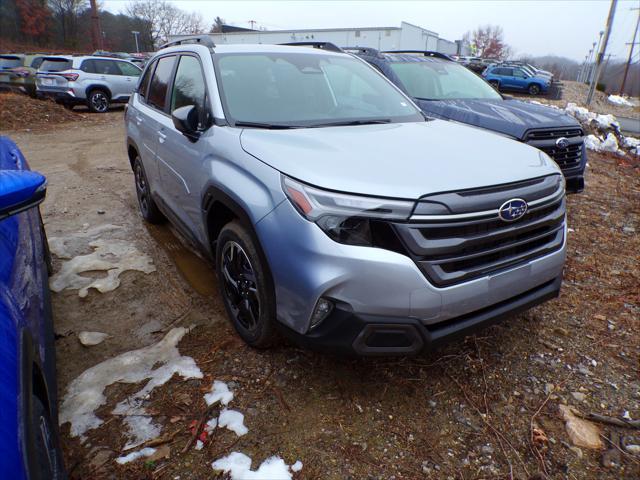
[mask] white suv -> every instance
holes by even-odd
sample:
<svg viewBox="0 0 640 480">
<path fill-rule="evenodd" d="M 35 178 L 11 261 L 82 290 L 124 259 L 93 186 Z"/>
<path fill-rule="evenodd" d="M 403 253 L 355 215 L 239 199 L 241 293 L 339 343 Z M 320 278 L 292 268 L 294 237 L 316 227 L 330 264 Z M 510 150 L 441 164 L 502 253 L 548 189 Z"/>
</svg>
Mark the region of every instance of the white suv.
<svg viewBox="0 0 640 480">
<path fill-rule="evenodd" d="M 36 85 L 38 95 L 51 97 L 70 108 L 78 104 L 86 104 L 92 112 L 101 113 L 107 112 L 111 103 L 126 103 L 137 85 L 141 70 L 137 65 L 125 60 L 95 56 L 53 56 L 45 58 L 37 72 Z"/>
</svg>

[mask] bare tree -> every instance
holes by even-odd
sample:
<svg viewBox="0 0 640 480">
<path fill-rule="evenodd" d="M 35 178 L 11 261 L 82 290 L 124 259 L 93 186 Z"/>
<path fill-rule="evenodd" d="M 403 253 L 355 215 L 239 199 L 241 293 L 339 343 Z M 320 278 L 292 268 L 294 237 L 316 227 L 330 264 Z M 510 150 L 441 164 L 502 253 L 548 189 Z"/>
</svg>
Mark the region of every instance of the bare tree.
<svg viewBox="0 0 640 480">
<path fill-rule="evenodd" d="M 487 25 L 481 26 L 472 32 L 467 32 L 462 39 L 467 42 L 471 46 L 472 52 L 475 56 L 486 58 L 501 59 L 508 58 L 512 53 L 511 48 L 505 43 L 502 26 Z"/>
<path fill-rule="evenodd" d="M 193 34 L 204 32 L 204 22 L 201 14 L 197 12 L 187 12 L 177 7 L 165 0 L 136 0 L 127 5 L 126 10 L 128 15 L 138 18 L 148 24 L 151 31 L 147 33 L 155 46 L 167 40 L 170 35 Z"/>
<path fill-rule="evenodd" d="M 77 38 L 78 22 L 78 18 L 82 10 L 86 8 L 87 4 L 87 0 L 48 0 L 48 4 L 52 12 L 55 19 L 59 22 L 60 30 L 62 37 L 63 43 L 67 44 L 70 40 L 74 42 Z"/>
<path fill-rule="evenodd" d="M 210 33 L 222 33 L 222 28 L 225 23 L 225 20 L 218 16 L 216 16 L 210 30 Z"/>
</svg>

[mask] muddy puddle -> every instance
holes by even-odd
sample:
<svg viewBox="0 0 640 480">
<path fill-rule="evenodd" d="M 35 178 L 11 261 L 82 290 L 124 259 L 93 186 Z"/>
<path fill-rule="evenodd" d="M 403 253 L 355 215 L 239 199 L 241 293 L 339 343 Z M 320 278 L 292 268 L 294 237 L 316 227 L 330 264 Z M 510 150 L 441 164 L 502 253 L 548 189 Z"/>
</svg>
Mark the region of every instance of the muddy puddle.
<svg viewBox="0 0 640 480">
<path fill-rule="evenodd" d="M 210 262 L 199 256 L 182 241 L 178 237 L 167 224 L 163 225 L 146 225 L 147 229 L 156 242 L 165 250 L 172 261 L 177 267 L 181 275 L 189 284 L 192 288 L 200 294 L 208 297 L 217 294 L 217 279 L 215 274 L 214 267 Z"/>
</svg>

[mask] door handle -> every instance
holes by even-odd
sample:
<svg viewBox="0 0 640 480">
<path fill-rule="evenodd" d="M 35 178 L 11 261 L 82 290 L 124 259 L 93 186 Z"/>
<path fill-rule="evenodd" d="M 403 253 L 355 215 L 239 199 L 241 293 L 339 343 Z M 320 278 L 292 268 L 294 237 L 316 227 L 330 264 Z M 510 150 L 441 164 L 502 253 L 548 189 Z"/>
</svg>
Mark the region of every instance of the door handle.
<svg viewBox="0 0 640 480">
<path fill-rule="evenodd" d="M 137 125 L 140 126 L 143 121 L 142 117 L 141 117 L 137 115 L 136 114 L 135 120 Z"/>
<path fill-rule="evenodd" d="M 100 76 L 101 81 L 102 80 L 106 80 L 106 77 L 104 76 Z"/>
<path fill-rule="evenodd" d="M 158 132 L 159 140 L 160 143 L 164 143 L 165 139 L 166 139 L 166 135 L 161 132 Z"/>
</svg>

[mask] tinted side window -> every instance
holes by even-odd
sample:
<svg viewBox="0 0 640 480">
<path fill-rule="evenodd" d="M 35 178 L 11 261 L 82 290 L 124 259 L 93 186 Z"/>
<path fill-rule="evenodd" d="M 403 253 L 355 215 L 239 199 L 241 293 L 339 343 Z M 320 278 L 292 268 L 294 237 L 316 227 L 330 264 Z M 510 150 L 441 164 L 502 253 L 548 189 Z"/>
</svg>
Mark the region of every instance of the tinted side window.
<svg viewBox="0 0 640 480">
<path fill-rule="evenodd" d="M 95 65 L 93 60 L 84 60 L 81 65 L 80 68 L 83 72 L 90 73 L 97 73 Z"/>
<path fill-rule="evenodd" d="M 93 62 L 95 66 L 95 73 L 103 75 L 121 75 L 120 69 L 118 67 L 115 61 L 109 60 L 100 60 L 94 59 Z"/>
<path fill-rule="evenodd" d="M 184 106 L 194 105 L 198 111 L 200 122 L 204 123 L 206 110 L 205 103 L 205 94 L 206 90 L 204 76 L 199 62 L 195 57 L 189 56 L 182 56 L 177 67 L 171 99 L 171 111 Z"/>
<path fill-rule="evenodd" d="M 137 67 L 131 64 L 124 62 L 117 62 L 117 64 L 123 76 L 134 76 L 136 77 L 141 75 L 141 70 Z"/>
<path fill-rule="evenodd" d="M 146 99 L 148 93 L 149 83 L 150 78 L 155 68 L 157 62 L 154 62 L 147 68 L 138 86 L 138 92 L 140 96 Z"/>
<path fill-rule="evenodd" d="M 164 110 L 167 93 L 176 57 L 174 56 L 167 57 L 164 57 L 158 60 L 149 88 L 149 92 L 147 100 L 149 104 L 161 110 Z"/>
<path fill-rule="evenodd" d="M 31 67 L 31 68 L 38 69 L 41 65 L 44 59 L 44 57 L 36 57 L 32 60 Z"/>
</svg>

